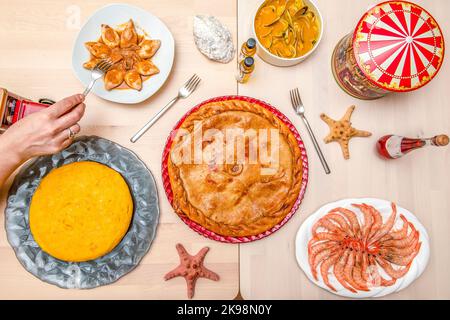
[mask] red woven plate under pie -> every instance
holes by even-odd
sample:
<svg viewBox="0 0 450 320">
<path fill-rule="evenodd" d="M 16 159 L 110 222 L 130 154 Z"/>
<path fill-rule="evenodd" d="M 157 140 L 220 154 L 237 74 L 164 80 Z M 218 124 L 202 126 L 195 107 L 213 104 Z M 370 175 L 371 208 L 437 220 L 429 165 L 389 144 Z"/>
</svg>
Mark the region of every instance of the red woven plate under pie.
<svg viewBox="0 0 450 320">
<path fill-rule="evenodd" d="M 270 111 L 278 117 L 289 128 L 296 138 L 301 151 L 301 157 L 303 165 L 303 172 L 301 189 L 298 198 L 291 211 L 279 224 L 259 235 L 246 237 L 238 237 L 222 236 L 211 231 L 184 216 L 179 217 L 193 230 L 207 238 L 217 241 L 227 243 L 247 243 L 262 239 L 272 234 L 277 231 L 288 222 L 298 209 L 305 193 L 308 180 L 308 175 L 309 171 L 307 154 L 302 140 L 298 132 L 294 126 L 285 115 L 275 108 L 264 102 L 253 98 L 240 96 L 225 96 L 211 99 L 201 103 L 192 109 L 186 114 L 181 119 L 174 128 L 169 137 L 166 143 L 162 159 L 162 176 L 164 188 L 169 201 L 173 206 L 173 194 L 169 176 L 167 163 L 171 147 L 177 131 L 181 126 L 187 117 L 201 108 L 205 105 L 214 102 L 233 100 L 238 100 L 245 101 L 256 104 Z"/>
</svg>

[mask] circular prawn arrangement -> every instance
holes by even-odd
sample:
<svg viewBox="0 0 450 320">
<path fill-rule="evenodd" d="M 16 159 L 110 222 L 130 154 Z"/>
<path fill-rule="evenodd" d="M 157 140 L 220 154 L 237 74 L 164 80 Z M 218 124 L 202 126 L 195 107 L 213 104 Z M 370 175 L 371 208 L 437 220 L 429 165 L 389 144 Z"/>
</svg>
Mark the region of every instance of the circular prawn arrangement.
<svg viewBox="0 0 450 320">
<path fill-rule="evenodd" d="M 381 297 L 404 289 L 422 274 L 428 262 L 429 256 L 429 242 L 427 232 L 414 215 L 408 211 L 384 200 L 372 199 L 348 199 L 326 205 L 320 209 L 305 221 L 298 232 L 296 242 L 296 251 L 298 263 L 310 280 L 324 289 L 341 296 L 356 298 Z"/>
</svg>

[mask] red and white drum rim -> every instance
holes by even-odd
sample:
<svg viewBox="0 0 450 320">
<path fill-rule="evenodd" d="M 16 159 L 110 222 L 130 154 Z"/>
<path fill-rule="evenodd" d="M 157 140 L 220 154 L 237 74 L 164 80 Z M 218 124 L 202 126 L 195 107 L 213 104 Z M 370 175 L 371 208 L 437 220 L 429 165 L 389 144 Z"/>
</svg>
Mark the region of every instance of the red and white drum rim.
<svg viewBox="0 0 450 320">
<path fill-rule="evenodd" d="M 405 1 L 388 1 L 379 4 L 371 9 L 363 16 L 354 32 L 353 47 L 356 60 L 360 68 L 369 80 L 377 86 L 388 91 L 402 92 L 415 90 L 426 85 L 434 78 L 441 68 L 445 52 L 445 44 L 443 34 L 438 24 L 431 14 L 421 7 L 413 3 Z"/>
</svg>

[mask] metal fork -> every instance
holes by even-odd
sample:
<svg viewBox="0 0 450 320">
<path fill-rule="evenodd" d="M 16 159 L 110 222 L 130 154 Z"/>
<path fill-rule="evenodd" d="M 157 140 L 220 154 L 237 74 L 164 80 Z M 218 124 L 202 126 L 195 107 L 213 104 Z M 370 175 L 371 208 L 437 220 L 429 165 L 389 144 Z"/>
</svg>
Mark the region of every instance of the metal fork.
<svg viewBox="0 0 450 320">
<path fill-rule="evenodd" d="M 291 102 L 295 111 L 302 119 L 305 125 L 312 140 L 314 146 L 322 164 L 325 170 L 326 174 L 330 174 L 331 172 L 326 160 L 319 145 L 312 129 L 305 115 L 305 109 L 301 99 L 300 94 L 298 88 L 296 88 L 290 91 Z"/>
<path fill-rule="evenodd" d="M 93 87 L 93 86 L 97 80 L 101 78 L 104 74 L 106 74 L 113 65 L 112 61 L 111 61 L 107 59 L 101 59 L 92 70 L 91 75 L 91 81 L 87 88 L 85 90 L 83 94 L 85 96 L 87 96 Z"/>
<path fill-rule="evenodd" d="M 141 129 L 129 140 L 134 143 L 140 139 L 161 117 L 163 115 L 180 99 L 184 99 L 190 96 L 196 89 L 201 80 L 195 73 L 179 90 L 178 95 L 173 99 L 162 109 L 158 113 Z"/>
</svg>

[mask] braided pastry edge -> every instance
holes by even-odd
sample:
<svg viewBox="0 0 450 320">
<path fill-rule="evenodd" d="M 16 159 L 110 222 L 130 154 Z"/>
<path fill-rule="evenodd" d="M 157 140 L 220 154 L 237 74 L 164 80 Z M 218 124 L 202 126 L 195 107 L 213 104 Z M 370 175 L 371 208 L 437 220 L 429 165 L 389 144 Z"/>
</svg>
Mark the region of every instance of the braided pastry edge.
<svg viewBox="0 0 450 320">
<path fill-rule="evenodd" d="M 280 133 L 286 140 L 290 148 L 293 158 L 293 181 L 288 196 L 284 199 L 284 203 L 280 210 L 270 216 L 265 216 L 253 222 L 249 225 L 242 224 L 238 225 L 229 225 L 217 222 L 204 215 L 205 214 L 190 204 L 180 176 L 178 167 L 174 165 L 169 154 L 168 159 L 168 171 L 173 194 L 173 207 L 176 213 L 181 217 L 185 217 L 222 236 L 241 237 L 255 236 L 269 230 L 278 224 L 290 213 L 298 198 L 302 187 L 303 165 L 301 151 L 296 138 L 290 129 L 274 114 L 269 110 L 255 103 L 239 100 L 227 100 L 229 101 L 211 102 L 207 104 L 187 117 L 180 127 L 180 129 L 192 128 L 194 122 L 205 119 L 218 114 L 229 111 L 241 111 L 250 112 L 263 117 L 271 123 Z M 170 153 L 180 136 L 176 136 L 172 144 Z"/>
</svg>

